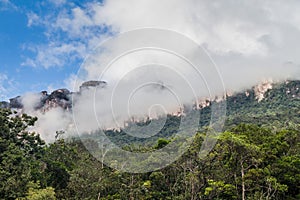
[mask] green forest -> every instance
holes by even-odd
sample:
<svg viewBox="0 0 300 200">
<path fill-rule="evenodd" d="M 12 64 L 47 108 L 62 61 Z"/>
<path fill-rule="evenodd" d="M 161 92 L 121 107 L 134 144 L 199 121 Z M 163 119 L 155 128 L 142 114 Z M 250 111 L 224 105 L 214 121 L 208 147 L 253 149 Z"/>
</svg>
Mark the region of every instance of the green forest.
<svg viewBox="0 0 300 200">
<path fill-rule="evenodd" d="M 152 172 L 136 174 L 126 173 L 107 167 L 97 160 L 88 152 L 80 139 L 76 138 L 63 139 L 58 137 L 54 143 L 46 144 L 37 133 L 26 131 L 39 119 L 24 114 L 16 117 L 10 109 L 0 109 L 0 199 L 36 200 L 49 199 L 72 199 L 76 200 L 93 199 L 105 200 L 116 199 L 132 200 L 136 199 L 171 200 L 195 200 L 200 199 L 207 200 L 211 199 L 222 200 L 228 199 L 257 200 L 295 200 L 300 199 L 300 109 L 299 81 L 292 82 L 276 85 L 265 94 L 265 98 L 260 103 L 256 100 L 253 90 L 248 90 L 249 94 L 239 93 L 227 98 L 227 116 L 224 128 L 214 148 L 207 156 L 200 158 L 199 153 L 203 141 L 206 136 L 205 130 L 209 127 L 210 108 L 208 107 L 200 110 L 202 119 L 199 123 L 199 130 L 192 139 L 192 144 L 189 148 L 177 161 L 162 169 Z M 129 151 L 152 151 L 163 147 L 173 140 L 172 133 L 177 130 L 180 117 L 170 116 L 160 133 L 149 142 L 141 140 L 131 140 L 121 131 L 106 131 L 107 135 L 116 142 L 123 140 L 128 142 L 123 148 Z"/>
</svg>

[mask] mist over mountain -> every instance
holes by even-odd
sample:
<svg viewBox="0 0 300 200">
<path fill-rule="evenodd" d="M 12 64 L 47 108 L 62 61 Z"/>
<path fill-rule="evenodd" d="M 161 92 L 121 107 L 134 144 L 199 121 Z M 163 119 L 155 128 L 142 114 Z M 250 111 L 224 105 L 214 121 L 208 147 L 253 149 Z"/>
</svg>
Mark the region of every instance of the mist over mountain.
<svg viewBox="0 0 300 200">
<path fill-rule="evenodd" d="M 45 112 L 53 108 L 60 107 L 66 110 L 69 110 L 72 106 L 72 97 L 78 95 L 79 95 L 85 90 L 87 90 L 91 88 L 100 87 L 104 87 L 107 83 L 104 81 L 88 81 L 83 83 L 80 87 L 78 92 L 71 92 L 67 89 L 64 88 L 55 90 L 50 93 L 49 95 L 47 91 L 41 91 L 40 93 L 36 94 L 26 94 L 22 96 L 19 96 L 9 99 L 9 102 L 5 101 L 1 101 L 1 108 L 22 109 L 26 109 L 26 105 L 30 104 L 31 102 L 33 110 L 40 110 L 41 112 Z M 35 98 L 37 99 L 32 99 L 33 96 L 37 97 Z"/>
<path fill-rule="evenodd" d="M 278 83 L 274 83 L 267 81 L 242 91 L 227 91 L 226 96 L 220 98 L 227 103 L 225 127 L 241 123 L 250 123 L 263 124 L 268 121 L 282 123 L 293 123 L 300 122 L 298 107 L 300 100 L 300 81 L 292 80 L 294 81 L 286 81 Z M 94 96 L 95 91 L 101 93 L 110 84 L 104 81 L 87 81 L 82 84 L 77 92 L 72 92 L 66 89 L 57 89 L 50 93 L 43 91 L 37 94 L 27 94 L 13 98 L 8 102 L 1 101 L 0 107 L 16 110 L 21 113 L 27 113 L 39 117 L 34 130 L 41 133 L 42 138 L 49 142 L 54 140 L 56 130 L 65 131 L 67 136 L 73 136 L 77 135 L 74 125 L 73 111 L 77 112 L 78 108 L 83 109 L 90 109 Z M 121 121 L 121 125 L 110 126 L 110 122 L 102 127 L 95 123 L 90 119 L 92 111 L 79 112 L 83 120 L 81 123 L 87 124 L 80 131 L 80 133 L 92 132 L 100 128 L 104 129 L 109 128 L 113 128 L 122 129 L 130 123 L 159 118 L 164 114 L 150 117 L 150 113 L 139 116 L 129 116 Z M 201 114 L 200 126 L 208 126 L 211 115 L 210 110 L 213 103 L 220 100 L 219 96 L 214 98 L 203 98 L 198 101 L 198 105 L 194 104 L 192 109 L 200 110 Z M 171 116 L 179 117 L 187 111 L 180 107 L 176 107 L 173 112 L 166 113 Z M 154 85 L 154 89 L 164 90 L 164 85 L 160 83 L 160 85 Z M 104 119 L 107 116 L 97 116 Z"/>
<path fill-rule="evenodd" d="M 0 0 L 0 200 L 54 200 L 58 199 L 73 200 L 83 199 L 112 200 L 118 199 L 141 200 L 239 200 L 300 200 L 300 5 L 300 0 L 254 0 L 250 1 L 234 0 L 80 0 L 75 1 L 59 0 L 31 1 Z"/>
</svg>

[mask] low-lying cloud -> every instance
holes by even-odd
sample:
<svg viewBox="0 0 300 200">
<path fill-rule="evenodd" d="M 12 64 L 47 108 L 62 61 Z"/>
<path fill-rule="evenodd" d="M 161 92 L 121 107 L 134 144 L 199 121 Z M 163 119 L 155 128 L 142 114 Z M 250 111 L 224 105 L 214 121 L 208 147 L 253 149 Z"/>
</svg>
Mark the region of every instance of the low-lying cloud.
<svg viewBox="0 0 300 200">
<path fill-rule="evenodd" d="M 186 36 L 205 49 L 216 66 L 224 83 L 224 90 L 238 91 L 252 86 L 262 81 L 269 80 L 277 81 L 300 78 L 300 42 L 298 38 L 300 34 L 300 2 L 295 0 L 287 1 L 277 0 L 257 1 L 238 1 L 234 0 L 222 1 L 188 0 L 184 1 L 176 0 L 150 0 L 118 0 L 112 1 L 108 0 L 102 3 L 90 2 L 81 7 L 73 5 L 70 13 L 63 10 L 55 17 L 42 22 L 49 25 L 49 29 L 52 35 L 62 31 L 68 36 L 70 46 L 85 46 L 78 51 L 76 56 L 89 55 L 92 49 L 110 35 L 115 35 L 136 29 L 149 28 L 168 29 Z M 128 107 L 132 116 L 147 116 L 150 108 L 158 114 L 169 112 L 175 112 L 182 104 L 191 103 L 195 94 L 187 89 L 186 83 L 198 84 L 194 71 L 175 58 L 160 52 L 155 51 L 137 52 L 115 62 L 113 66 L 101 76 L 103 69 L 101 65 L 112 55 L 120 51 L 118 45 L 108 51 L 103 47 L 92 63 L 86 63 L 82 65 L 80 70 L 84 76 L 77 76 L 73 74 L 67 81 L 68 87 L 77 89 L 83 81 L 100 79 L 108 82 L 108 87 L 97 90 L 87 91 L 76 99 L 73 109 L 82 128 L 81 132 L 100 127 L 109 128 L 115 122 L 121 123 L 128 117 Z M 47 128 L 53 124 L 57 124 L 52 128 L 59 129 L 74 128 L 71 114 L 66 117 L 63 111 L 58 109 L 41 115 L 38 125 L 48 131 L 55 131 Z M 198 87 L 201 92 L 197 91 L 196 95 L 199 99 L 209 97 L 222 96 L 223 88 L 210 88 L 213 92 L 208 92 L 202 79 Z M 144 87 L 133 99 L 128 98 L 134 90 L 140 91 L 136 88 L 145 82 L 152 83 Z M 170 94 L 171 89 L 183 99 L 180 105 Z M 216 77 L 206 76 L 207 82 L 214 82 Z M 175 74 L 176 69 L 183 75 L 185 79 L 181 79 Z M 112 118 L 112 107 L 116 108 L 115 119 Z M 116 91 L 114 86 L 118 86 L 115 98 L 111 98 L 111 94 Z M 105 31 L 102 37 L 99 31 L 95 31 L 95 27 Z M 57 59 L 64 59 L 64 50 Z M 170 68 L 162 66 L 158 69 L 160 63 L 167 64 Z M 138 34 L 136 38 L 131 38 L 128 43 L 139 39 Z M 76 48 L 72 48 L 72 54 L 76 54 Z M 51 63 L 47 62 L 46 67 L 50 67 Z M 127 103 L 132 99 L 133 105 Z M 163 105 L 164 109 L 155 104 Z M 150 113 L 154 118 L 155 113 Z M 101 118 L 97 122 L 97 116 Z M 66 50 L 66 55 L 70 52 Z M 150 63 L 154 63 L 151 68 Z M 37 62 L 42 63 L 41 59 Z"/>
</svg>

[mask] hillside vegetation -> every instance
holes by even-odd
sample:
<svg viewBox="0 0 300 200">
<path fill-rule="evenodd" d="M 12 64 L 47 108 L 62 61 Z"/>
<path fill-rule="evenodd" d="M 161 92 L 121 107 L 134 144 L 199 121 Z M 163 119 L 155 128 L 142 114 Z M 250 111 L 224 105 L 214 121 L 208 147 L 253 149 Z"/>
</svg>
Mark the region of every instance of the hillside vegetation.
<svg viewBox="0 0 300 200">
<path fill-rule="evenodd" d="M 33 126 L 37 119 L 26 115 L 16 116 L 9 109 L 0 109 L 0 199 L 79 199 L 99 199 L 103 200 L 116 199 L 179 199 L 206 199 L 236 199 L 251 200 L 264 199 L 293 200 L 300 199 L 300 115 L 299 111 L 300 105 L 300 81 L 291 81 L 287 83 L 273 85 L 273 90 L 269 90 L 264 94 L 265 98 L 260 101 L 256 99 L 254 90 L 250 90 L 227 97 L 227 116 L 223 132 L 213 150 L 203 158 L 199 158 L 199 152 L 206 135 L 210 118 L 210 107 L 190 112 L 201 112 L 201 117 L 199 129 L 195 135 L 189 148 L 178 160 L 167 167 L 156 171 L 140 174 L 125 173 L 108 167 L 104 165 L 92 156 L 78 138 L 58 139 L 53 143 L 47 145 L 37 134 L 26 131 L 28 127 Z M 172 137 L 178 129 L 180 121 L 180 116 L 170 116 L 160 133 L 149 140 L 135 139 L 125 135 L 125 131 L 110 130 L 106 132 L 107 136 L 116 143 L 122 145 L 125 150 L 137 152 L 154 151 L 163 147 L 176 138 Z M 97 131 L 90 137 L 84 137 L 81 139 L 95 141 Z"/>
</svg>

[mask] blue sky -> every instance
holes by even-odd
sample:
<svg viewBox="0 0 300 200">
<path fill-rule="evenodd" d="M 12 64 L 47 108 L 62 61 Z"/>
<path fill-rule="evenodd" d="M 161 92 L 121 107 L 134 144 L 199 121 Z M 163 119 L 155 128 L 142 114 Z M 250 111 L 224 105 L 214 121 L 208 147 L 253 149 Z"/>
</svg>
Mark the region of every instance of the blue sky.
<svg viewBox="0 0 300 200">
<path fill-rule="evenodd" d="M 79 41 L 78 45 L 84 45 L 84 38 L 69 37 L 64 31 L 49 27 L 50 24 L 55 22 L 50 18 L 63 11 L 71 16 L 73 8 L 80 7 L 86 3 L 85 1 L 72 1 L 72 3 L 62 0 L 34 1 L 36 0 L 0 0 L 0 100 L 4 100 L 28 92 L 38 92 L 44 90 L 56 89 L 62 87 L 67 87 L 65 82 L 71 74 L 75 74 L 79 68 L 83 58 L 78 52 L 67 52 L 57 49 L 63 45 L 70 44 L 75 41 Z M 39 52 L 44 52 L 45 56 L 39 56 Z M 51 54 L 51 50 L 59 52 Z M 60 57 L 56 62 L 55 57 Z M 58 55 L 60 51 L 62 55 Z"/>
</svg>

